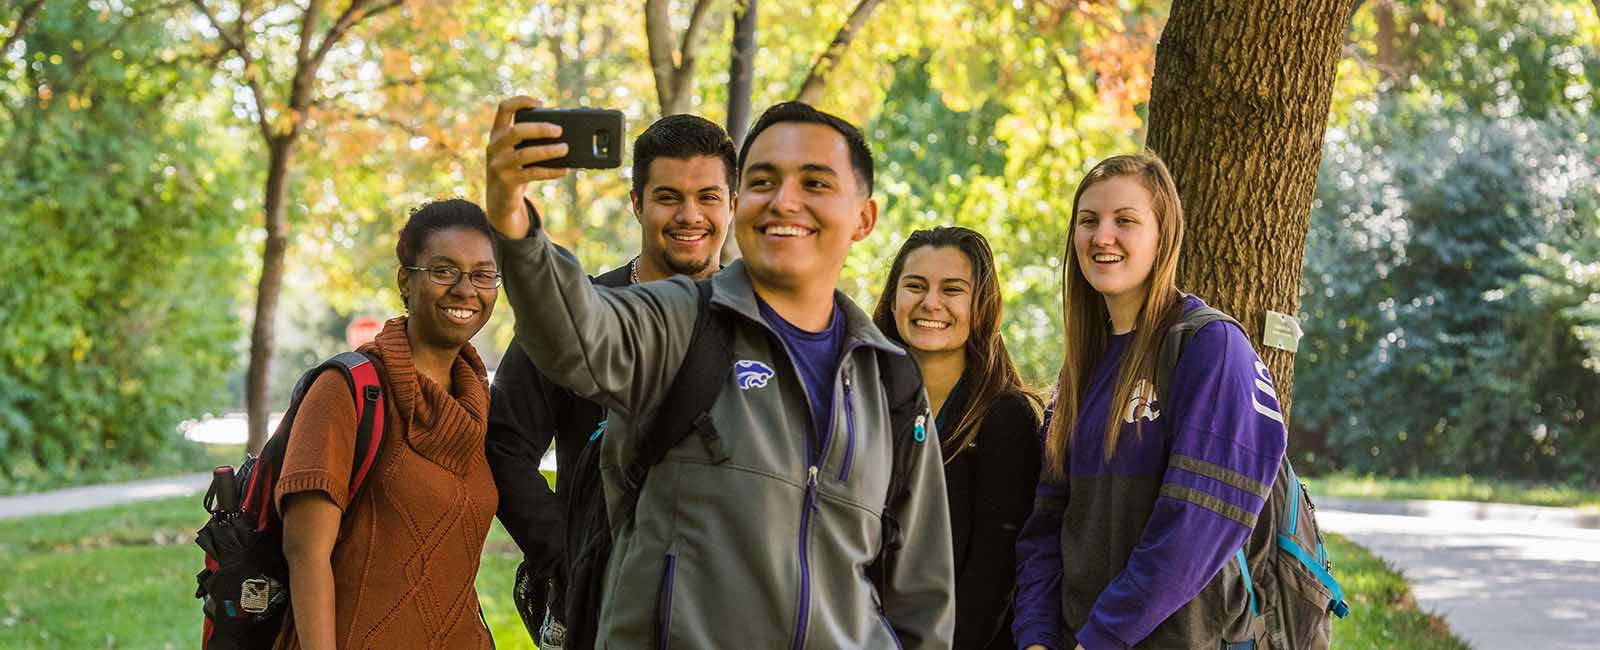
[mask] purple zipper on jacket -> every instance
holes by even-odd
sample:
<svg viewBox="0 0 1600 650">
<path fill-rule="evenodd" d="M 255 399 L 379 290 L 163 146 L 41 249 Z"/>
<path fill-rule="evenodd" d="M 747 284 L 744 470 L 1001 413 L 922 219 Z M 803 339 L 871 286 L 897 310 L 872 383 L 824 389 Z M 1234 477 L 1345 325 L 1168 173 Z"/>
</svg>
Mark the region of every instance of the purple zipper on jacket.
<svg viewBox="0 0 1600 650">
<path fill-rule="evenodd" d="M 675 569 L 675 555 L 667 554 L 664 558 L 663 569 L 658 588 L 658 595 L 655 622 L 655 649 L 660 650 L 666 650 L 668 645 L 673 584 Z"/>
<path fill-rule="evenodd" d="M 838 481 L 843 482 L 848 479 L 853 459 L 855 427 L 850 376 L 846 373 L 843 377 L 843 391 L 844 407 L 847 429 L 847 447 Z"/>
<path fill-rule="evenodd" d="M 816 448 L 812 448 L 810 435 L 806 439 L 809 460 L 806 497 L 802 512 L 799 534 L 799 554 L 801 574 L 801 589 L 797 615 L 797 628 L 795 634 L 794 650 L 802 650 L 806 637 L 809 614 L 810 584 L 808 548 L 808 533 L 811 514 L 817 507 L 817 488 L 819 467 L 825 464 L 830 443 L 833 437 L 831 425 L 826 435 L 821 431 L 814 432 L 819 441 Z M 843 374 L 847 360 L 856 349 L 864 346 L 859 342 L 852 341 L 839 356 L 839 368 L 835 374 L 844 377 L 848 441 L 850 446 L 846 453 L 846 459 L 841 476 L 847 474 L 853 449 L 853 408 L 850 404 L 850 393 L 848 375 Z M 811 405 L 811 398 L 801 379 L 802 394 L 806 396 L 808 409 Z"/>
<path fill-rule="evenodd" d="M 810 586 L 808 552 L 808 527 L 812 511 L 816 508 L 818 467 L 814 464 L 808 468 L 808 478 L 807 491 L 800 524 L 799 550 L 801 569 L 801 591 L 798 605 L 797 620 L 794 648 L 799 650 L 803 648 L 806 636 L 809 611 Z"/>
</svg>

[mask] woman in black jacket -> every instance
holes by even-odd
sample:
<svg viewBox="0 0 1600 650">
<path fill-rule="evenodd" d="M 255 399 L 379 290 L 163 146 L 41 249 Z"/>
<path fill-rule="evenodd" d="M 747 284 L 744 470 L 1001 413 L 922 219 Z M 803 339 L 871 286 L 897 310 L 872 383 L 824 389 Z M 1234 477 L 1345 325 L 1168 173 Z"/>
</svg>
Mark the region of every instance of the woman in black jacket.
<svg viewBox="0 0 1600 650">
<path fill-rule="evenodd" d="M 1014 649 L 1010 629 L 1015 576 L 1015 539 L 1030 510 L 1040 468 L 1038 398 L 1025 389 L 1000 334 L 1002 302 L 991 249 L 981 234 L 958 226 L 915 231 L 898 252 L 873 316 L 878 328 L 907 348 L 920 364 L 943 450 L 951 518 L 957 597 L 954 649 L 961 650 Z"/>
</svg>

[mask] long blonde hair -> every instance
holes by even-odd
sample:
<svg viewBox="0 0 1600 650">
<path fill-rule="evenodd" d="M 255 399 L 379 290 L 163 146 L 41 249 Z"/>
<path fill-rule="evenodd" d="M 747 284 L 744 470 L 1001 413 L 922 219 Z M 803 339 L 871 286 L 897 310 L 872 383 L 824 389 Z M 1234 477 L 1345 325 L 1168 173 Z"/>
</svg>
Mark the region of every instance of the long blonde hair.
<svg viewBox="0 0 1600 650">
<path fill-rule="evenodd" d="M 1088 283 L 1076 256 L 1077 218 L 1079 202 L 1086 189 L 1098 183 L 1120 177 L 1134 177 L 1150 192 L 1159 234 L 1155 258 L 1146 285 L 1145 298 L 1136 319 L 1133 337 L 1118 371 L 1106 421 L 1104 452 L 1107 463 L 1114 456 L 1121 431 L 1122 406 L 1129 403 L 1140 380 L 1153 387 L 1155 366 L 1165 324 L 1177 315 L 1181 302 L 1175 279 L 1184 233 L 1184 216 L 1175 184 L 1163 161 L 1154 152 L 1109 157 L 1092 168 L 1081 182 L 1074 197 L 1071 216 L 1073 225 L 1066 243 L 1063 294 L 1064 356 L 1046 443 L 1047 471 L 1057 479 L 1066 479 L 1073 432 L 1094 369 L 1104 356 L 1110 333 L 1109 313 L 1102 296 Z"/>
</svg>

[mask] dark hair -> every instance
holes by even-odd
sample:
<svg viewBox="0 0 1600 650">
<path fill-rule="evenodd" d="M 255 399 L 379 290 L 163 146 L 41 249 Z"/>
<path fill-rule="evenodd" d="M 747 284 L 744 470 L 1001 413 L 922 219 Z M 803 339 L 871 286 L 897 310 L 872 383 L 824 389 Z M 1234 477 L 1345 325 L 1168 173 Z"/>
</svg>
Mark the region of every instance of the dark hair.
<svg viewBox="0 0 1600 650">
<path fill-rule="evenodd" d="M 411 210 L 408 220 L 400 231 L 395 251 L 398 261 L 403 266 L 415 266 L 417 257 L 426 245 L 428 239 L 433 233 L 449 229 L 460 228 L 481 232 L 492 241 L 491 231 L 484 211 L 473 202 L 459 198 L 428 201 Z"/>
<path fill-rule="evenodd" d="M 724 164 L 729 191 L 736 191 L 738 175 L 737 153 L 730 137 L 720 126 L 696 115 L 681 114 L 664 117 L 649 126 L 634 142 L 634 158 L 632 170 L 632 189 L 635 195 L 643 195 L 651 163 L 657 158 L 686 159 L 703 156 L 720 158 Z"/>
<path fill-rule="evenodd" d="M 777 104 L 767 109 L 751 128 L 744 140 L 739 155 L 739 166 L 741 173 L 748 162 L 748 155 L 751 145 L 764 130 L 779 123 L 794 122 L 821 124 L 833 129 L 844 138 L 850 150 L 851 161 L 859 181 L 865 189 L 865 193 L 870 196 L 874 188 L 874 163 L 870 148 L 859 129 L 841 118 L 818 110 L 803 102 L 791 101 Z"/>
<path fill-rule="evenodd" d="M 970 397 L 960 413 L 956 414 L 952 431 L 942 446 L 944 462 L 948 462 L 975 440 L 983 419 L 996 401 L 1007 393 L 1019 394 L 1037 409 L 1040 399 L 1027 389 L 1010 356 L 1001 333 L 1003 302 L 990 245 L 980 233 L 964 227 L 948 226 L 914 231 L 897 253 L 873 313 L 873 319 L 878 328 L 894 341 L 905 345 L 894 316 L 897 287 L 910 252 L 925 247 L 951 247 L 962 253 L 971 265 L 973 276 L 973 288 L 969 335 L 965 345 L 966 371 L 963 379 L 967 384 Z"/>
</svg>

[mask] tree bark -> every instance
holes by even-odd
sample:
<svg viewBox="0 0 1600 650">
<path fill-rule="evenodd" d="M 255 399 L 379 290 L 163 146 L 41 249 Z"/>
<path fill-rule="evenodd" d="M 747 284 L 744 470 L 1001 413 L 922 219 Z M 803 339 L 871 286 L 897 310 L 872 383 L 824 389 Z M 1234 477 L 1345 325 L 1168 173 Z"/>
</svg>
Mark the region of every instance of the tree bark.
<svg viewBox="0 0 1600 650">
<path fill-rule="evenodd" d="M 756 53 L 756 41 L 758 0 L 742 0 L 735 9 L 734 26 L 730 61 L 727 129 L 736 150 L 742 146 L 750 125 L 752 109 L 753 75 L 753 66 Z M 724 264 L 730 263 L 741 256 L 736 237 L 727 236 L 721 250 L 721 258 Z"/>
<path fill-rule="evenodd" d="M 43 7 L 44 0 L 33 0 L 24 7 L 11 34 L 6 37 L 3 46 L 0 46 L 0 54 L 9 51 L 15 42 L 21 39 L 27 28 Z"/>
<path fill-rule="evenodd" d="M 268 391 L 271 364 L 275 349 L 275 317 L 282 285 L 288 238 L 286 207 L 292 156 L 307 111 L 316 103 L 315 90 L 318 72 L 329 51 L 358 23 L 403 4 L 403 0 L 353 0 L 321 36 L 320 43 L 312 44 L 324 0 L 310 0 L 301 14 L 293 75 L 285 99 L 286 122 L 276 124 L 267 112 L 266 84 L 259 76 L 261 67 L 251 49 L 244 13 L 230 31 L 203 0 L 191 0 L 221 37 L 225 48 L 237 54 L 245 65 L 245 79 L 255 102 L 257 126 L 268 147 L 268 167 L 263 196 L 264 227 L 266 232 L 251 339 L 250 363 L 246 376 L 247 451 L 258 452 L 267 441 Z"/>
<path fill-rule="evenodd" d="M 1397 52 L 1398 38 L 1393 0 L 1378 0 L 1373 7 L 1373 16 L 1377 24 L 1376 43 L 1376 60 L 1380 81 L 1391 86 L 1401 81 L 1404 73 Z"/>
<path fill-rule="evenodd" d="M 1149 147 L 1163 157 L 1171 169 L 1185 209 L 1187 230 L 1178 283 L 1241 321 L 1271 373 L 1285 414 L 1292 399 L 1293 354 L 1261 345 L 1266 309 L 1296 316 L 1308 220 L 1350 1 L 1226 0 L 1176 0 L 1157 49 L 1150 110 Z"/>
<path fill-rule="evenodd" d="M 860 0 L 832 41 L 813 66 L 795 98 L 799 101 L 814 105 L 820 101 L 833 71 L 854 38 L 865 25 L 873 10 L 880 4 L 882 0 Z"/>
<path fill-rule="evenodd" d="M 758 0 L 742 0 L 735 12 L 729 76 L 729 103 L 727 117 L 728 132 L 736 148 L 741 147 L 750 125 L 752 96 L 753 66 L 756 49 L 755 39 L 757 23 L 757 10 Z"/>
<path fill-rule="evenodd" d="M 265 241 L 251 339 L 250 365 L 247 372 L 246 393 L 248 425 L 247 450 L 257 453 L 267 440 L 268 406 L 267 396 L 271 374 L 271 364 L 275 346 L 275 317 L 281 290 L 288 238 L 285 204 L 294 136 L 287 134 L 273 138 L 269 143 L 269 165 L 264 190 Z"/>
<path fill-rule="evenodd" d="M 662 116 L 689 112 L 692 105 L 694 72 L 706 16 L 709 12 L 710 0 L 694 0 L 690 21 L 680 41 L 675 35 L 670 23 L 670 0 L 646 0 L 644 9 L 648 50 Z M 676 49 L 677 61 L 673 60 Z"/>
</svg>

